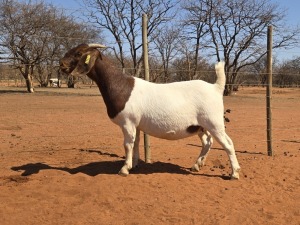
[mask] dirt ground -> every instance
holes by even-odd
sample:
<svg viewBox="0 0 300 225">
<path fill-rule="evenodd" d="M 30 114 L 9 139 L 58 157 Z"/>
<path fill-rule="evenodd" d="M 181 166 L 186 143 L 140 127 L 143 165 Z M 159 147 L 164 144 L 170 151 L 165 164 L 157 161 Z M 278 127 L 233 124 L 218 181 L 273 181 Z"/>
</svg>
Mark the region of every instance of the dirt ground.
<svg viewBox="0 0 300 225">
<path fill-rule="evenodd" d="M 238 182 L 229 180 L 230 168 L 228 157 L 219 144 L 215 142 L 205 165 L 199 173 L 191 172 L 190 168 L 198 156 L 201 144 L 197 136 L 177 141 L 167 141 L 151 137 L 152 164 L 147 164 L 142 161 L 139 168 L 132 171 L 128 178 L 116 175 L 123 164 L 124 156 L 122 134 L 119 128 L 111 122 L 106 114 L 105 106 L 96 88 L 66 89 L 49 88 L 36 90 L 34 94 L 26 94 L 23 88 L 0 87 L 0 216 L 2 225 L 46 224 L 156 224 L 211 224 L 215 225 L 254 224 L 280 224 L 300 225 L 300 219 L 300 119 L 300 89 L 273 89 L 273 143 L 274 157 L 267 156 L 266 127 L 265 90 L 261 88 L 242 88 L 233 96 L 224 98 L 225 109 L 231 109 L 231 113 L 226 115 L 231 120 L 226 125 L 228 134 L 233 139 L 242 169 Z M 143 141 L 139 150 L 143 159 Z"/>
</svg>

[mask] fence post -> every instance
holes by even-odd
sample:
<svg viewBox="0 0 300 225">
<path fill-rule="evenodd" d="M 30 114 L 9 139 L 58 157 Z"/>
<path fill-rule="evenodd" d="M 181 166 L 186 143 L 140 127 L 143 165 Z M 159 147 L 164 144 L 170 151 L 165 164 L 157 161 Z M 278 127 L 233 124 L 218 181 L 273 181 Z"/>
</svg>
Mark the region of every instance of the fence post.
<svg viewBox="0 0 300 225">
<path fill-rule="evenodd" d="M 142 19 L 142 34 L 143 48 L 143 52 L 144 70 L 144 76 L 145 80 L 149 81 L 149 72 L 148 53 L 148 46 L 147 33 L 148 33 L 147 29 L 148 23 L 148 19 L 146 14 L 143 14 Z M 150 145 L 149 134 L 148 136 L 145 132 L 144 134 L 144 143 L 145 161 L 147 163 L 151 163 L 151 156 Z"/>
<path fill-rule="evenodd" d="M 266 95 L 266 99 L 267 119 L 267 148 L 268 156 L 272 156 L 274 155 L 272 147 L 272 111 L 271 107 L 272 93 L 272 38 L 273 28 L 272 26 L 268 26 L 267 43 L 267 84 L 266 91 L 267 91 Z"/>
</svg>

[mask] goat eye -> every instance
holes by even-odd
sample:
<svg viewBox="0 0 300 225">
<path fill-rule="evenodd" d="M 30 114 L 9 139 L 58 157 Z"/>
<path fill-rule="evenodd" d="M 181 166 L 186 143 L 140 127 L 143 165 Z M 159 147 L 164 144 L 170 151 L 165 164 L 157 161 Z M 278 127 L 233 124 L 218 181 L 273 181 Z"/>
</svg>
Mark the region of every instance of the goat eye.
<svg viewBox="0 0 300 225">
<path fill-rule="evenodd" d="M 77 52 L 76 55 L 77 57 L 81 57 L 83 55 L 79 52 Z"/>
</svg>

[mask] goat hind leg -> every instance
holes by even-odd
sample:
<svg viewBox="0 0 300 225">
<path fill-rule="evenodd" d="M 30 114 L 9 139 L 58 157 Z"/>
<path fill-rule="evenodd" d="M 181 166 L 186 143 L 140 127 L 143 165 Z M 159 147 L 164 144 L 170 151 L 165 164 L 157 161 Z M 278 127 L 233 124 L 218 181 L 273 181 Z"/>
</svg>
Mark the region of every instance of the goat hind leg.
<svg viewBox="0 0 300 225">
<path fill-rule="evenodd" d="M 230 161 L 232 170 L 231 179 L 239 179 L 239 176 L 240 166 L 237 159 L 233 143 L 229 136 L 225 132 L 223 132 L 218 133 L 217 131 L 214 135 L 214 136 L 219 143 L 220 143 L 227 153 Z"/>
<path fill-rule="evenodd" d="M 197 172 L 200 170 L 200 166 L 201 168 L 204 164 L 209 151 L 213 143 L 213 139 L 211 135 L 208 131 L 204 130 L 206 131 L 202 131 L 197 135 L 200 137 L 202 144 L 202 149 L 198 158 L 196 162 L 192 167 L 191 170 Z"/>
</svg>

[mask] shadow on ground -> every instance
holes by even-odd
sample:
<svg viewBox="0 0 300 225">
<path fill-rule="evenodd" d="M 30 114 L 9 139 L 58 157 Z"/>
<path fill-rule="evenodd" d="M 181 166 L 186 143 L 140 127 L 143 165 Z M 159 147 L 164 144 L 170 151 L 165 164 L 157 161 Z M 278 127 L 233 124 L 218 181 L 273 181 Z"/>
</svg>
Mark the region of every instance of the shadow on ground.
<svg viewBox="0 0 300 225">
<path fill-rule="evenodd" d="M 108 161 L 94 162 L 78 166 L 74 168 L 64 167 L 58 167 L 49 165 L 42 163 L 30 163 L 23 165 L 10 168 L 15 171 L 23 171 L 21 175 L 24 176 L 28 176 L 33 174 L 37 174 L 43 170 L 58 170 L 66 172 L 73 174 L 82 173 L 91 176 L 96 176 L 100 174 L 118 174 L 118 172 L 123 165 L 125 160 L 119 160 L 117 161 Z M 191 172 L 189 168 L 184 168 L 177 165 L 171 163 L 161 162 L 156 162 L 148 164 L 141 161 L 138 167 L 131 170 L 130 173 L 133 174 L 152 174 L 167 173 L 171 174 L 194 175 L 210 177 L 218 177 L 224 180 L 229 180 L 230 178 L 229 176 L 221 175 L 214 175 L 195 173 Z"/>
<path fill-rule="evenodd" d="M 261 152 L 252 152 L 245 150 L 238 150 L 234 151 L 237 153 L 248 154 L 253 155 L 251 154 L 258 155 L 265 155 Z M 191 144 L 186 144 L 189 146 L 201 148 L 203 147 L 201 145 Z M 222 148 L 218 148 L 212 147 L 211 150 L 220 150 L 224 151 L 224 149 Z"/>
<path fill-rule="evenodd" d="M 15 89 L 9 90 L 11 89 L 7 89 L 5 90 L 0 90 L 0 94 L 10 94 L 17 93 L 15 94 L 23 93 L 21 94 L 26 93 L 30 93 L 28 92 L 24 89 L 20 90 L 22 89 Z"/>
</svg>

